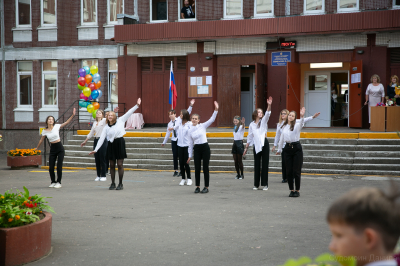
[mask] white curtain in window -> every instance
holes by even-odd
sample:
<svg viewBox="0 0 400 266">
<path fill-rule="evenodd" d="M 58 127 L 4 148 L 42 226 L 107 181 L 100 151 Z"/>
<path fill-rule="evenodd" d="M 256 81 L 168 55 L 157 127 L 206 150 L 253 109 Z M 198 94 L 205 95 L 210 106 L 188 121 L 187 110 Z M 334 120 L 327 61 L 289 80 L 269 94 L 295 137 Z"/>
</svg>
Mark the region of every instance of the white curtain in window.
<svg viewBox="0 0 400 266">
<path fill-rule="evenodd" d="M 339 0 L 340 4 L 339 2 L 339 7 L 342 8 L 356 8 L 357 6 L 357 0 Z"/>
<path fill-rule="evenodd" d="M 123 12 L 123 0 L 109 0 L 109 13 L 110 17 L 109 18 L 110 22 L 116 22 L 117 20 L 117 14 L 122 14 Z"/>
<path fill-rule="evenodd" d="M 83 22 L 87 23 L 96 22 L 96 0 L 83 0 Z"/>
<path fill-rule="evenodd" d="M 318 10 L 322 10 L 322 8 L 323 0 L 306 0 L 306 10 L 309 11 Z"/>
<path fill-rule="evenodd" d="M 242 13 L 241 11 L 242 7 L 242 3 L 241 5 L 242 0 L 226 0 L 226 16 L 230 16 L 241 15 Z"/>
<path fill-rule="evenodd" d="M 272 13 L 272 6 L 273 0 L 256 0 L 256 14 L 267 14 Z"/>
</svg>

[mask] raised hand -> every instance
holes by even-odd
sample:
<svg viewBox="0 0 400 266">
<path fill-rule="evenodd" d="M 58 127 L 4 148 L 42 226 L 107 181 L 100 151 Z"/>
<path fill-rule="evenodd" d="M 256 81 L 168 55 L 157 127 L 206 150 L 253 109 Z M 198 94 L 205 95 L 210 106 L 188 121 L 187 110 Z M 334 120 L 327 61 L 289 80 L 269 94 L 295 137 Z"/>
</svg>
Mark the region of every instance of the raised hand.
<svg viewBox="0 0 400 266">
<path fill-rule="evenodd" d="M 140 106 L 141 102 L 141 98 L 138 98 L 137 103 L 138 106 Z"/>
<path fill-rule="evenodd" d="M 273 98 L 270 96 L 267 101 L 267 104 L 270 105 L 272 104 Z"/>
<path fill-rule="evenodd" d="M 215 109 L 215 111 L 218 111 L 219 107 L 218 103 L 216 102 L 218 101 L 214 101 Z"/>
<path fill-rule="evenodd" d="M 304 117 L 305 112 L 306 110 L 304 106 L 300 111 L 300 117 Z"/>
<path fill-rule="evenodd" d="M 114 113 L 117 113 L 119 111 L 119 107 L 118 106 L 114 108 Z"/>
<path fill-rule="evenodd" d="M 246 118 L 242 117 L 241 121 L 244 126 L 245 123 L 245 119 Z"/>
<path fill-rule="evenodd" d="M 195 99 L 192 99 L 190 102 L 190 106 L 193 106 L 195 102 Z"/>
<path fill-rule="evenodd" d="M 320 112 L 318 112 L 314 114 L 313 117 L 314 118 L 318 117 L 320 114 Z"/>
</svg>

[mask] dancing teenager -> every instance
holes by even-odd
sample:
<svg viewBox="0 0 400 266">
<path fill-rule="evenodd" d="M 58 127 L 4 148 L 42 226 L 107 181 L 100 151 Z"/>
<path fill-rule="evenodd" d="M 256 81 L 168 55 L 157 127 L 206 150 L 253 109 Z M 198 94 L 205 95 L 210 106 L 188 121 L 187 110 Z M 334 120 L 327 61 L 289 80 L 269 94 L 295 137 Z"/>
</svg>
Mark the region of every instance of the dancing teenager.
<svg viewBox="0 0 400 266">
<path fill-rule="evenodd" d="M 209 164 L 211 152 L 207 140 L 206 134 L 206 130 L 215 120 L 218 113 L 218 109 L 219 107 L 218 102 L 214 101 L 215 110 L 212 115 L 210 119 L 206 122 L 200 124 L 200 117 L 197 113 L 192 115 L 192 125 L 188 131 L 189 143 L 188 154 L 190 155 L 187 161 L 188 165 L 193 155 L 194 155 L 195 172 L 196 186 L 194 193 L 200 193 L 200 182 L 201 162 L 203 159 L 203 169 L 205 186 L 201 192 L 202 193 L 208 193 L 209 183 Z"/>
<path fill-rule="evenodd" d="M 280 112 L 280 114 L 279 121 L 277 125 L 276 135 L 274 141 L 274 145 L 271 151 L 274 152 L 275 150 L 278 145 L 282 131 L 282 127 L 283 125 L 287 120 L 287 119 L 289 112 L 286 108 Z M 286 167 L 284 157 L 284 150 L 283 148 L 282 151 L 281 155 L 282 175 L 282 183 L 286 183 L 287 182 L 286 175 Z M 319 113 L 316 113 L 312 116 L 305 118 L 304 119 L 304 124 L 319 116 L 321 112 L 317 112 Z M 296 122 L 300 122 L 300 119 L 297 119 Z M 285 144 L 284 142 L 283 147 L 284 148 Z"/>
<path fill-rule="evenodd" d="M 39 149 L 46 136 L 50 143 L 49 170 L 50 177 L 51 181 L 50 188 L 62 188 L 61 182 L 62 176 L 62 169 L 65 152 L 64 148 L 60 140 L 59 132 L 61 128 L 69 124 L 72 120 L 76 113 L 76 109 L 74 107 L 72 116 L 68 120 L 62 124 L 55 124 L 55 118 L 52 116 L 48 116 L 46 119 L 46 128 L 42 132 L 42 136 L 36 149 Z M 57 182 L 55 179 L 55 171 L 54 173 L 56 159 L 57 161 Z"/>
<path fill-rule="evenodd" d="M 269 143 L 267 138 L 268 122 L 271 112 L 272 96 L 267 99 L 268 107 L 263 117 L 263 110 L 259 108 L 254 111 L 252 115 L 253 122 L 250 123 L 249 128 L 246 147 L 244 151 L 243 156 L 247 154 L 248 147 L 254 145 L 253 151 L 254 157 L 254 185 L 253 190 L 258 190 L 260 183 L 260 175 L 261 177 L 261 186 L 263 186 L 263 190 L 268 190 L 268 178 L 269 156 Z M 261 160 L 262 162 L 262 168 L 261 165 Z"/>
<path fill-rule="evenodd" d="M 122 182 L 124 173 L 123 162 L 125 158 L 127 158 L 125 141 L 123 137 L 126 133 L 125 128 L 125 123 L 128 119 L 139 107 L 141 102 L 140 98 L 137 99 L 137 104 L 133 107 L 124 115 L 117 119 L 115 112 L 110 111 L 107 120 L 107 126 L 104 127 L 103 131 L 94 151 L 90 152 L 89 155 L 93 154 L 99 151 L 106 138 L 108 142 L 107 147 L 107 158 L 110 162 L 111 182 L 112 182 L 109 188 L 111 190 L 115 189 L 118 190 L 122 190 L 123 186 Z M 119 181 L 118 187 L 116 187 L 115 182 L 115 166 L 116 162 L 118 167 Z M 116 109 L 118 110 L 118 106 Z"/>
<path fill-rule="evenodd" d="M 180 117 L 176 118 L 176 111 L 172 109 L 168 111 L 169 118 L 172 120 L 168 123 L 167 130 L 164 140 L 162 144 L 162 147 L 166 144 L 172 132 L 171 143 L 172 152 L 173 156 L 174 172 L 173 176 L 180 176 L 183 174 L 179 172 L 178 171 L 178 150 L 177 146 L 178 140 L 178 136 L 177 131 L 173 129 L 180 121 L 181 123 L 181 119 Z M 189 114 L 191 113 L 192 109 L 192 105 L 193 105 L 195 101 L 191 100 L 189 108 L 187 110 Z"/>
<path fill-rule="evenodd" d="M 282 132 L 279 143 L 278 150 L 276 155 L 281 155 L 284 143 L 286 143 L 284 149 L 285 154 L 284 158 L 286 166 L 286 178 L 288 181 L 290 191 L 289 197 L 299 197 L 300 195 L 301 170 L 303 163 L 303 154 L 302 147 L 300 143 L 300 132 L 304 125 L 304 120 L 305 108 L 303 107 L 300 111 L 300 120 L 296 122 L 296 118 L 297 114 L 294 110 L 289 113 L 287 121 L 283 124 L 282 128 Z M 295 191 L 293 185 L 293 178 L 295 183 Z"/>
<path fill-rule="evenodd" d="M 240 116 L 235 116 L 233 120 L 234 126 L 234 130 L 233 134 L 234 136 L 234 140 L 232 148 L 232 153 L 235 164 L 235 168 L 237 173 L 235 179 L 244 179 L 243 170 L 243 165 L 242 158 L 244 151 L 243 139 L 245 131 L 245 118 L 243 117 L 240 122 Z"/>
</svg>

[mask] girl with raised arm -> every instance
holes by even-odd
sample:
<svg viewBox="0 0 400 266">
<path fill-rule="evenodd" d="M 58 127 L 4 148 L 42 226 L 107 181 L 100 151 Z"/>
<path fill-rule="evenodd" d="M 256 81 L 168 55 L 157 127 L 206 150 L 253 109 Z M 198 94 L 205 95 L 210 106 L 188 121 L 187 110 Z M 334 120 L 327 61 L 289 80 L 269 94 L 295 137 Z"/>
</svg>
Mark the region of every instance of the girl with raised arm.
<svg viewBox="0 0 400 266">
<path fill-rule="evenodd" d="M 61 182 L 62 176 L 62 169 L 65 152 L 64 148 L 60 140 L 59 132 L 61 128 L 69 124 L 72 120 L 76 113 L 76 109 L 74 107 L 72 116 L 68 120 L 62 124 L 55 124 L 55 118 L 52 116 L 48 116 L 46 119 L 46 128 L 42 132 L 42 136 L 36 149 L 38 149 L 46 137 L 47 137 L 50 143 L 49 170 L 50 177 L 51 181 L 50 188 L 62 188 Z M 55 179 L 55 171 L 54 173 L 56 159 L 57 161 L 57 182 Z"/>
<path fill-rule="evenodd" d="M 301 171 L 303 160 L 303 154 L 302 147 L 300 143 L 300 136 L 301 130 L 304 125 L 304 120 L 305 108 L 303 107 L 300 112 L 300 119 L 297 123 L 296 119 L 297 115 L 295 111 L 291 111 L 288 116 L 287 121 L 283 125 L 278 148 L 276 155 L 280 155 L 282 153 L 283 145 L 284 147 L 285 156 L 284 156 L 286 167 L 286 178 L 287 178 L 290 191 L 289 197 L 300 197 L 299 189 L 300 191 Z M 295 191 L 293 185 L 293 178 L 295 183 Z M 286 145 L 284 146 L 284 142 Z"/>
<path fill-rule="evenodd" d="M 196 184 L 196 188 L 194 193 L 200 193 L 200 182 L 201 162 L 203 159 L 203 169 L 205 185 L 201 193 L 208 193 L 209 183 L 209 164 L 211 152 L 207 140 L 206 134 L 206 130 L 215 120 L 218 113 L 218 109 L 219 107 L 218 102 L 214 101 L 215 110 L 212 115 L 210 119 L 206 122 L 200 124 L 200 117 L 197 113 L 192 115 L 192 125 L 188 131 L 189 143 L 188 153 L 189 159 L 188 157 L 187 163 L 189 164 L 194 152 L 195 174 Z"/>
<path fill-rule="evenodd" d="M 234 140 L 231 153 L 232 153 L 235 164 L 235 168 L 238 175 L 234 178 L 236 179 L 244 179 L 243 170 L 243 165 L 242 158 L 244 151 L 243 139 L 245 131 L 245 118 L 243 117 L 240 122 L 240 116 L 235 116 L 233 120 L 234 125 L 234 129 L 233 133 L 234 137 Z"/>
<path fill-rule="evenodd" d="M 268 178 L 269 156 L 269 145 L 267 137 L 268 122 L 271 112 L 272 96 L 267 99 L 268 107 L 265 113 L 265 116 L 263 116 L 263 110 L 259 108 L 254 111 L 252 115 L 253 122 L 250 123 L 249 128 L 246 147 L 244 151 L 243 156 L 247 153 L 248 147 L 254 145 L 253 153 L 254 155 L 254 185 L 253 190 L 258 190 L 260 183 L 260 175 L 261 177 L 261 186 L 263 186 L 263 190 L 268 190 Z M 261 160 L 262 162 L 262 172 L 261 169 Z"/>
<path fill-rule="evenodd" d="M 109 188 L 111 190 L 115 189 L 120 190 L 124 189 L 122 183 L 124 171 L 123 164 L 124 159 L 127 158 L 125 141 L 123 137 L 126 133 L 125 128 L 125 123 L 128 119 L 139 107 L 141 102 L 140 98 L 137 99 L 137 104 L 133 107 L 124 115 L 117 119 L 115 112 L 110 111 L 107 118 L 107 126 L 105 126 L 103 130 L 100 138 L 94 150 L 88 154 L 90 155 L 99 151 L 104 141 L 107 139 L 108 142 L 107 147 L 107 158 L 110 162 L 111 181 L 112 182 Z M 116 187 L 115 182 L 115 166 L 116 162 L 118 166 L 119 182 L 118 187 Z"/>
</svg>

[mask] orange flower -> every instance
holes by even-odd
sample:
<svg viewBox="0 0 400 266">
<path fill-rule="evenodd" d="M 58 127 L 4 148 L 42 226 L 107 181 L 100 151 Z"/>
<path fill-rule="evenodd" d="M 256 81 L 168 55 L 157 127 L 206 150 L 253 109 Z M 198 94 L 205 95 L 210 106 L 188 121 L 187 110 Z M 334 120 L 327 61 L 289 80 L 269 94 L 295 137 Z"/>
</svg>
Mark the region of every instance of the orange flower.
<svg viewBox="0 0 400 266">
<path fill-rule="evenodd" d="M 2 213 L 6 213 L 6 210 L 2 210 Z"/>
<path fill-rule="evenodd" d="M 15 217 L 16 220 L 19 220 L 20 218 L 19 214 L 18 216 L 17 214 Z"/>
<path fill-rule="evenodd" d="M 14 219 L 10 218 L 9 217 L 8 222 L 12 222 L 13 220 Z"/>
</svg>

